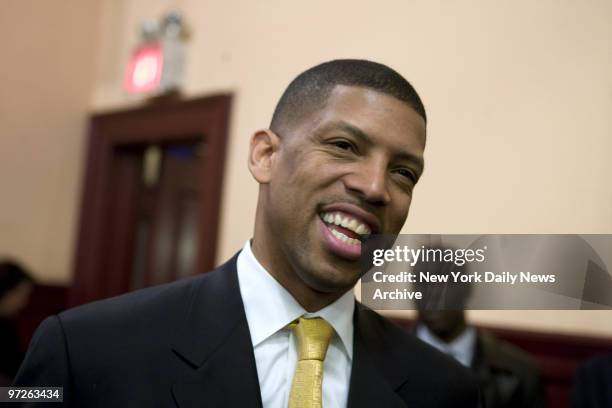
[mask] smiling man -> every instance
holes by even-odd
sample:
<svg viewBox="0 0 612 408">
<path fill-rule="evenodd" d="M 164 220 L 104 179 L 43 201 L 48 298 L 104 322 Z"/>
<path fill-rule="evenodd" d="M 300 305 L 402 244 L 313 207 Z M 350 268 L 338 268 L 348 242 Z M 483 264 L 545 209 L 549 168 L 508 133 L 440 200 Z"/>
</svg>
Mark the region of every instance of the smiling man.
<svg viewBox="0 0 612 408">
<path fill-rule="evenodd" d="M 333 60 L 305 71 L 290 84 L 277 105 L 270 128 L 257 131 L 251 139 L 248 167 L 259 186 L 254 235 L 239 254 L 212 273 L 73 309 L 47 319 L 37 331 L 15 384 L 63 386 L 65 402 L 73 406 L 284 407 L 477 407 L 479 391 L 469 373 L 453 361 L 356 302 L 351 290 L 360 277 L 359 260 L 363 238 L 372 233 L 398 234 L 408 214 L 414 187 L 422 173 L 426 131 L 426 114 L 418 94 L 404 78 L 384 65 L 362 60 Z"/>
<path fill-rule="evenodd" d="M 411 201 L 413 188 L 423 169 L 423 152 L 425 145 L 425 122 L 423 106 L 412 87 L 393 71 L 384 71 L 390 78 L 376 78 L 376 73 L 381 67 L 372 63 L 349 61 L 336 61 L 307 71 L 290 85 L 276 110 L 270 129 L 256 132 L 251 144 L 250 171 L 261 185 L 254 240 L 254 252 L 265 268 L 308 310 L 317 310 L 330 303 L 355 285 L 359 277 L 359 269 L 355 265 L 360 256 L 361 237 L 370 233 L 398 233 L 405 221 Z M 389 93 L 366 87 L 369 81 L 374 84 L 378 81 L 388 80 L 383 86 Z M 338 81 L 350 74 L 361 80 L 345 85 Z"/>
</svg>

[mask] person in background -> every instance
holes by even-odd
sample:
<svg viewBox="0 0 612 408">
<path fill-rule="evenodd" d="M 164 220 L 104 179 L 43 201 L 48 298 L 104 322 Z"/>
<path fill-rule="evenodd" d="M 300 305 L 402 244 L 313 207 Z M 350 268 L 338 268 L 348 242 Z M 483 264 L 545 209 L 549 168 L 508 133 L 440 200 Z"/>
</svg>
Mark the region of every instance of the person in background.
<svg viewBox="0 0 612 408">
<path fill-rule="evenodd" d="M 423 299 L 417 302 L 418 320 L 415 331 L 417 337 L 437 349 L 449 355 L 466 367 L 470 368 L 477 376 L 486 408 L 540 408 L 545 406 L 544 392 L 539 369 L 531 357 L 521 349 L 497 338 L 492 334 L 482 330 L 478 330 L 467 322 L 465 309 L 471 293 L 471 284 L 435 283 L 417 283 L 417 289 L 423 293 Z M 425 262 L 415 265 L 415 271 L 428 271 L 433 274 L 448 275 L 452 272 L 465 272 L 463 267 L 459 267 L 452 262 Z"/>
<path fill-rule="evenodd" d="M 21 265 L 12 261 L 6 260 L 0 262 L 0 386 L 5 386 L 10 385 L 23 359 L 23 353 L 20 346 L 20 341 L 16 327 L 16 319 L 19 314 L 28 304 L 33 286 L 33 281 L 30 274 Z"/>
</svg>

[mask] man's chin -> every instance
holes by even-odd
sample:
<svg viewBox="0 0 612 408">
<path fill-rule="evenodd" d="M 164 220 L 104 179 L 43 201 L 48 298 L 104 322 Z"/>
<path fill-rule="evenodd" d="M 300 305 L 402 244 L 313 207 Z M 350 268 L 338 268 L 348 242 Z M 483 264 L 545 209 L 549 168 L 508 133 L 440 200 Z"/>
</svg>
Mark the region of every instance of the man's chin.
<svg viewBox="0 0 612 408">
<path fill-rule="evenodd" d="M 327 294 L 338 293 L 344 293 L 353 288 L 359 279 L 359 274 L 352 272 L 348 272 L 345 274 L 341 273 L 338 269 L 332 270 L 327 269 L 328 272 L 324 272 L 326 269 L 322 268 L 318 269 L 316 273 L 309 273 L 308 276 L 303 276 L 302 278 L 308 285 L 312 289 L 318 292 Z"/>
<path fill-rule="evenodd" d="M 301 251 L 294 259 L 301 260 L 300 264 L 294 264 L 295 269 L 303 282 L 305 282 L 311 289 L 324 294 L 343 293 L 353 288 L 361 276 L 360 269 L 360 260 L 351 260 L 341 257 L 330 251 L 322 244 L 322 243 L 318 246 L 310 246 L 310 251 Z"/>
</svg>

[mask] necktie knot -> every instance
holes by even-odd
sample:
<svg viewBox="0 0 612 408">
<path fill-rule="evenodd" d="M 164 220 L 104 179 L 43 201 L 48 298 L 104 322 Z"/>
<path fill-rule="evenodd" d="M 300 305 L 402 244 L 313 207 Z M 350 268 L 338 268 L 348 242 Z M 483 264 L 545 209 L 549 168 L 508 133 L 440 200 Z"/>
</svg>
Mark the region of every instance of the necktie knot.
<svg viewBox="0 0 612 408">
<path fill-rule="evenodd" d="M 332 326 L 325 320 L 321 318 L 299 318 L 297 323 L 293 324 L 292 328 L 298 340 L 298 360 L 316 360 L 323 361 L 325 357 L 333 332 Z"/>
</svg>

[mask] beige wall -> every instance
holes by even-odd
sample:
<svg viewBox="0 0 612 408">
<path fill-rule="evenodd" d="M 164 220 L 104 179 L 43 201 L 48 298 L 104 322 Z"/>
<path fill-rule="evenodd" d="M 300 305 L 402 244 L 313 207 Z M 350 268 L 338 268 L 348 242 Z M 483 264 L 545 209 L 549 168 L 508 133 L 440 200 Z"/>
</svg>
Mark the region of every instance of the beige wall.
<svg viewBox="0 0 612 408">
<path fill-rule="evenodd" d="M 193 31 L 185 91 L 192 96 L 221 90 L 235 93 L 224 193 L 218 262 L 237 251 L 251 234 L 257 188 L 246 172 L 247 140 L 254 130 L 267 125 L 276 100 L 289 81 L 304 68 L 331 58 L 360 57 L 387 63 L 405 75 L 418 89 L 428 108 L 429 126 L 426 172 L 415 193 L 415 200 L 404 232 L 485 233 L 612 233 L 612 191 L 608 175 L 612 173 L 612 160 L 606 159 L 612 149 L 612 55 L 610 51 L 612 36 L 612 3 L 606 0 L 493 2 L 482 0 L 456 2 L 424 0 L 402 1 L 225 1 L 101 0 L 96 47 L 96 63 L 90 105 L 97 109 L 127 105 L 138 101 L 121 92 L 123 67 L 137 39 L 138 22 L 145 17 L 157 17 L 171 6 L 183 10 Z M 534 328 L 612 335 L 612 320 L 609 313 L 593 312 L 474 312 L 474 320 L 496 324 L 529 326 Z M 74 225 L 73 209 L 59 221 L 45 212 L 39 221 L 18 233 L 28 237 L 39 224 Z M 43 203 L 57 194 L 41 180 L 34 186 Z M 65 262 L 72 247 L 49 253 L 54 248 L 47 245 L 47 254 Z M 74 188 L 59 199 L 62 207 L 74 208 Z M 81 154 L 73 149 L 67 160 L 75 171 Z M 38 239 L 45 242 L 53 238 L 44 230 Z"/>
<path fill-rule="evenodd" d="M 70 277 L 80 189 L 86 116 L 93 83 L 95 27 L 98 19 L 98 1 L 64 0 L 60 1 L 2 0 L 0 4 L 0 137 L 0 256 L 11 256 L 23 261 L 42 281 L 66 284 Z"/>
<path fill-rule="evenodd" d="M 612 233 L 612 189 L 607 176 L 612 173 L 612 161 L 606 159 L 612 149 L 612 81 L 611 26 L 612 4 L 608 1 L 539 1 L 495 2 L 483 1 L 456 2 L 440 1 L 309 1 L 203 1 L 107 0 L 105 9 L 119 14 L 101 24 L 99 67 L 107 68 L 97 77 L 93 105 L 100 108 L 130 102 L 120 90 L 122 66 L 137 38 L 135 31 L 140 18 L 157 16 L 172 5 L 184 11 L 193 30 L 186 88 L 191 95 L 227 89 L 237 93 L 233 116 L 219 260 L 229 257 L 249 236 L 257 189 L 245 170 L 247 139 L 255 129 L 266 126 L 277 98 L 294 75 L 312 64 L 335 57 L 364 57 L 387 63 L 406 75 L 417 86 L 427 106 L 430 120 L 426 172 L 418 188 L 405 232 L 488 233 Z"/>
</svg>

